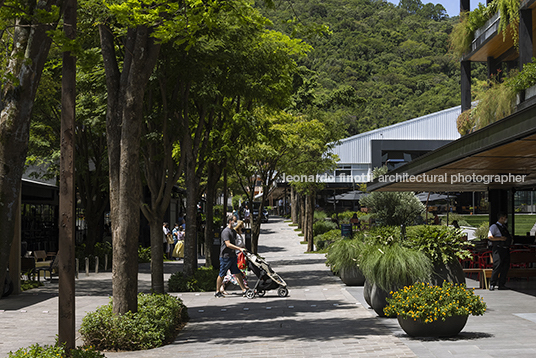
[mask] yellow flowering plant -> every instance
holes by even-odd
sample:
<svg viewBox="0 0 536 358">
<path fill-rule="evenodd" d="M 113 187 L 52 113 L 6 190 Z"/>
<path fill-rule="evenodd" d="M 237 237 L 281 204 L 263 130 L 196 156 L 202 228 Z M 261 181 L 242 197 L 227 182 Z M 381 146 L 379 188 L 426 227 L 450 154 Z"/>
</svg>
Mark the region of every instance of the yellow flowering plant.
<svg viewBox="0 0 536 358">
<path fill-rule="evenodd" d="M 400 316 L 405 319 L 410 319 L 419 320 L 426 324 L 438 320 L 444 320 L 448 317 L 454 316 L 475 315 L 483 315 L 486 310 L 486 304 L 480 296 L 474 294 L 473 290 L 467 289 L 465 284 L 455 284 L 445 281 L 442 286 L 436 286 L 426 283 L 416 283 L 411 286 L 407 286 L 395 292 L 391 292 L 391 298 L 387 298 L 388 306 L 384 308 L 385 314 L 390 317 L 396 316 Z"/>
</svg>

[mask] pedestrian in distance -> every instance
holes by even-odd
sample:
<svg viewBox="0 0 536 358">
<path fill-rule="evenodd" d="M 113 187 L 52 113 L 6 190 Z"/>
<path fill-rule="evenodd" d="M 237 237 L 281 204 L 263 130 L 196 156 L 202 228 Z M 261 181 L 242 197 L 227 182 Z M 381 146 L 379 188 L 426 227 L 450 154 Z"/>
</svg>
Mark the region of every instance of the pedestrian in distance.
<svg viewBox="0 0 536 358">
<path fill-rule="evenodd" d="M 166 222 L 164 222 L 163 225 L 163 250 L 164 254 L 169 257 L 170 251 L 170 245 L 168 239 L 169 235 L 171 235 L 171 231 L 169 228 L 169 224 Z"/>
<path fill-rule="evenodd" d="M 245 227 L 249 227 L 250 223 L 251 215 L 251 213 L 249 209 L 248 205 L 246 205 L 244 211 L 244 219 Z"/>
</svg>

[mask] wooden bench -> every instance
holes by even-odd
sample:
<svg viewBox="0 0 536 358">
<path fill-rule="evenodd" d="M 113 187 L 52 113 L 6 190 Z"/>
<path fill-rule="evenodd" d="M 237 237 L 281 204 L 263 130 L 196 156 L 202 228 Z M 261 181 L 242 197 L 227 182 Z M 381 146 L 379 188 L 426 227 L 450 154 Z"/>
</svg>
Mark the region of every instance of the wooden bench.
<svg viewBox="0 0 536 358">
<path fill-rule="evenodd" d="M 480 287 L 481 289 L 485 288 L 489 288 L 488 286 L 488 282 L 485 275 L 485 269 L 477 268 L 465 268 L 463 269 L 464 273 L 476 273 L 478 274 L 478 278 L 480 283 Z"/>
</svg>

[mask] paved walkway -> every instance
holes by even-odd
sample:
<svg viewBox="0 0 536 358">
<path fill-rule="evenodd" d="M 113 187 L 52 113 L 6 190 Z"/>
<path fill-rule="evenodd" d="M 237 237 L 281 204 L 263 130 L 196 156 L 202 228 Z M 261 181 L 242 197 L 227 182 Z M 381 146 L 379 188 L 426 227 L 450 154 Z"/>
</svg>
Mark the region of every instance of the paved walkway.
<svg viewBox="0 0 536 358">
<path fill-rule="evenodd" d="M 189 309 L 190 321 L 172 344 L 151 350 L 132 352 L 106 352 L 106 357 L 221 357 L 225 356 L 248 357 L 403 357 L 525 357 L 536 356 L 536 314 L 535 282 L 520 281 L 510 282 L 520 291 L 478 291 L 488 304 L 489 310 L 483 317 L 470 317 L 467 325 L 460 336 L 450 339 L 413 339 L 404 334 L 394 319 L 379 318 L 364 304 L 361 287 L 346 287 L 324 264 L 325 259 L 323 254 L 304 254 L 305 245 L 301 245 L 295 231 L 280 219 L 274 218 L 267 224 L 263 224 L 259 252 L 286 281 L 290 290 L 290 297 L 280 298 L 275 291 L 269 291 L 265 297 L 249 300 L 235 294 L 223 299 L 215 299 L 212 293 L 185 293 L 179 294 Z M 57 331 L 57 283 L 53 282 L 41 288 L 0 300 L 0 357 L 6 356 L 8 352 L 34 343 L 53 344 Z M 86 312 L 107 303 L 111 292 L 111 273 L 105 272 L 87 277 L 82 274 L 77 283 L 77 328 Z M 148 292 L 150 288 L 148 265 L 140 265 L 140 291 Z M 181 269 L 182 263 L 166 263 L 166 281 L 171 273 Z M 250 276 L 250 283 L 256 279 Z M 472 286 L 477 282 L 470 280 Z"/>
</svg>

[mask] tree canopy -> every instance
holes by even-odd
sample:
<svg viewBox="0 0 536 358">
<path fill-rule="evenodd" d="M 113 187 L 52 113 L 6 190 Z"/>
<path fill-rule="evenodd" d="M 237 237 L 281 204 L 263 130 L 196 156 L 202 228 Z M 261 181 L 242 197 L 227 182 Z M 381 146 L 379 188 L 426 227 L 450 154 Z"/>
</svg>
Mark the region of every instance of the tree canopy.
<svg viewBox="0 0 536 358">
<path fill-rule="evenodd" d="M 455 106 L 460 105 L 459 63 L 449 52 L 448 36 L 458 18 L 449 18 L 441 5 L 424 4 L 419 0 L 402 0 L 398 6 L 384 0 L 320 0 L 309 1 L 297 0 L 282 3 L 274 9 L 267 8 L 261 3 L 257 4 L 266 16 L 272 20 L 275 28 L 286 33 L 304 37 L 315 49 L 297 63 L 304 67 L 302 74 L 308 87 L 307 96 L 301 96 L 299 101 L 314 104 L 339 115 L 340 121 L 348 125 L 348 135 L 356 134 Z M 312 26 L 319 24 L 329 25 L 330 33 L 307 32 L 298 24 Z M 354 101 L 343 101 L 350 94 Z M 333 97 L 343 99 L 333 104 Z"/>
</svg>

